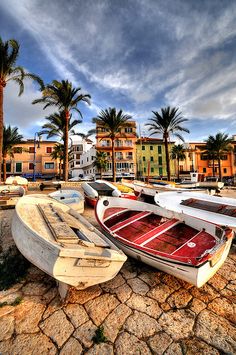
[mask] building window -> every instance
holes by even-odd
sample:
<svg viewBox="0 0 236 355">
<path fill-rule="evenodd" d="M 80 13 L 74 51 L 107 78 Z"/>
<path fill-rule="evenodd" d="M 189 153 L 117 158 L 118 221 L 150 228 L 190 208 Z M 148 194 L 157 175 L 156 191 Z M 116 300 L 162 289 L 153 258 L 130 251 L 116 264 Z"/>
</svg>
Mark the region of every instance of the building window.
<svg viewBox="0 0 236 355">
<path fill-rule="evenodd" d="M 132 133 L 132 131 L 133 131 L 131 127 L 126 127 L 125 129 L 125 133 Z"/>
<path fill-rule="evenodd" d="M 206 173 L 206 168 L 203 168 L 203 173 Z"/>
<path fill-rule="evenodd" d="M 223 155 L 221 158 L 221 160 L 227 160 L 228 156 L 227 158 L 227 155 Z"/>
<path fill-rule="evenodd" d="M 227 173 L 227 168 L 224 168 L 223 171 L 225 173 Z"/>
<path fill-rule="evenodd" d="M 163 168 L 161 166 L 159 169 L 159 175 L 162 176 L 163 174 Z"/>
<path fill-rule="evenodd" d="M 29 147 L 29 153 L 34 153 L 34 147 Z"/>
<path fill-rule="evenodd" d="M 22 163 L 21 162 L 17 162 L 16 165 L 16 172 L 22 172 Z"/>
<path fill-rule="evenodd" d="M 150 159 L 151 162 L 155 161 L 154 160 L 153 156 L 151 156 Z"/>
<path fill-rule="evenodd" d="M 161 165 L 162 165 L 162 157 L 158 157 L 158 164 Z"/>
<path fill-rule="evenodd" d="M 11 163 L 6 163 L 6 172 L 10 173 L 11 171 Z"/>
<path fill-rule="evenodd" d="M 145 150 L 145 146 L 142 146 L 142 150 L 144 151 Z"/>
<path fill-rule="evenodd" d="M 47 162 L 49 163 L 45 163 L 45 169 L 54 169 L 54 162 Z"/>
<path fill-rule="evenodd" d="M 162 146 L 158 146 L 158 154 L 162 154 Z"/>
<path fill-rule="evenodd" d="M 208 160 L 208 155 L 206 154 L 201 154 L 201 160 Z"/>
<path fill-rule="evenodd" d="M 146 170 L 145 166 L 143 170 L 144 172 L 145 174 L 146 172 Z"/>
<path fill-rule="evenodd" d="M 46 147 L 46 153 L 50 153 L 51 155 L 52 151 L 52 147 Z"/>
<path fill-rule="evenodd" d="M 151 173 L 155 172 L 154 171 L 154 168 L 152 166 L 151 168 Z"/>
<path fill-rule="evenodd" d="M 146 159 L 147 158 L 143 157 L 143 161 L 146 161 Z"/>
<path fill-rule="evenodd" d="M 15 147 L 14 146 L 13 151 L 14 154 L 19 153 L 21 154 L 23 150 L 22 147 Z"/>
<path fill-rule="evenodd" d="M 34 168 L 34 163 L 29 163 L 29 170 L 33 170 Z"/>
<path fill-rule="evenodd" d="M 150 146 L 150 150 L 153 150 L 153 146 Z"/>
<path fill-rule="evenodd" d="M 126 152 L 126 159 L 132 159 L 133 157 L 132 152 L 128 152 L 127 154 Z"/>
<path fill-rule="evenodd" d="M 183 170 L 183 165 L 180 165 L 179 167 L 179 171 L 182 172 Z"/>
</svg>

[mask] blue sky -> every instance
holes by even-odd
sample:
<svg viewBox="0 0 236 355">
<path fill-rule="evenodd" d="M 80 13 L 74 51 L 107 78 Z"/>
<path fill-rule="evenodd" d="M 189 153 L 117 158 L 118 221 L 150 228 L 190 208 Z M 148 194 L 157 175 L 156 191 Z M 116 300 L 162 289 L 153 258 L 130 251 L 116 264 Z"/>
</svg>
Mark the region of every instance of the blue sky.
<svg viewBox="0 0 236 355">
<path fill-rule="evenodd" d="M 94 127 L 90 120 L 97 115 L 101 109 L 112 107 L 120 108 L 131 115 L 141 126 L 142 135 L 148 132 L 144 124 L 152 115 L 152 111 L 159 111 L 162 106 L 178 106 L 183 116 L 189 120 L 185 125 L 192 133 L 183 135 L 186 141 L 199 141 L 220 131 L 232 134 L 236 133 L 236 1 L 230 0 L 117 0 L 2 0 L 0 4 L 0 34 L 4 40 L 15 38 L 21 45 L 18 64 L 23 66 L 29 71 L 41 76 L 45 83 L 49 83 L 54 79 L 68 79 L 92 96 L 92 104 L 88 107 L 84 102 L 79 106 L 83 116 L 83 123 L 77 126 L 77 131 L 85 132 Z M 41 96 L 36 85 L 27 81 L 24 95 L 18 98 L 16 84 L 8 84 L 5 92 L 4 103 L 5 123 L 18 126 L 21 133 L 28 138 L 40 129 L 50 111 L 42 109 L 41 105 L 31 105 L 32 100 Z"/>
</svg>

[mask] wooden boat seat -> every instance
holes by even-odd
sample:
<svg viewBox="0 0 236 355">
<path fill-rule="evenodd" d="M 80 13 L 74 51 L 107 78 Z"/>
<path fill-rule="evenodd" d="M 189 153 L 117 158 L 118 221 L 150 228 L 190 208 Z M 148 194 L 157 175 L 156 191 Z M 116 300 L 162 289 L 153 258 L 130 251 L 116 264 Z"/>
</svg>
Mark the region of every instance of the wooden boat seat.
<svg viewBox="0 0 236 355">
<path fill-rule="evenodd" d="M 236 210 L 235 206 L 228 205 L 220 203 L 213 202 L 204 200 L 200 200 L 195 198 L 191 198 L 184 200 L 179 204 L 181 205 L 189 207 L 216 213 L 219 214 L 227 215 L 232 217 L 236 217 Z"/>
<path fill-rule="evenodd" d="M 198 257 L 200 255 L 206 250 L 213 248 L 215 246 L 216 242 L 214 238 L 211 235 L 204 231 L 201 231 L 198 233 L 192 238 L 187 241 L 172 253 L 172 255 L 179 256 L 184 256 L 188 255 L 192 258 Z"/>
<path fill-rule="evenodd" d="M 171 219 L 173 220 L 169 220 L 161 224 L 155 228 L 146 233 L 139 237 L 134 240 L 134 243 L 141 245 L 145 245 L 147 243 L 152 239 L 157 237 L 160 233 L 161 234 L 168 229 L 172 228 L 178 221 L 177 219 Z"/>
<path fill-rule="evenodd" d="M 134 222 L 139 220 L 151 214 L 151 212 L 147 211 L 143 211 L 138 213 L 137 212 L 132 216 L 131 217 L 124 220 L 113 225 L 110 229 L 113 232 L 117 232 L 118 230 L 123 228 L 126 227 Z"/>
</svg>

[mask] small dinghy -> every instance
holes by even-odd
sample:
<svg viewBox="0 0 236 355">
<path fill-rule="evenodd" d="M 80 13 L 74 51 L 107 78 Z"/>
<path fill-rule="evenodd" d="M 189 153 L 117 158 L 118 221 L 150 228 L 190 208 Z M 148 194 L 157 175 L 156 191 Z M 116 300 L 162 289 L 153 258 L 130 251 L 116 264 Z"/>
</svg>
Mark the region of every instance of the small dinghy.
<svg viewBox="0 0 236 355">
<path fill-rule="evenodd" d="M 236 230 L 236 199 L 232 198 L 228 198 L 217 196 L 213 196 L 199 193 L 189 192 L 181 192 L 167 192 L 160 194 L 155 194 L 155 203 L 160 206 L 167 209 L 177 212 L 182 212 L 191 216 L 193 216 L 209 222 L 224 226 L 227 226 Z"/>
<path fill-rule="evenodd" d="M 43 271 L 56 279 L 59 283 L 59 291 L 65 284 L 73 286 L 79 289 L 84 289 L 88 287 L 111 279 L 116 276 L 123 264 L 127 258 L 116 246 L 76 211 L 71 209 L 66 205 L 40 194 L 23 196 L 16 205 L 16 211 L 12 221 L 12 235 L 18 249 L 28 260 Z"/>
<path fill-rule="evenodd" d="M 85 200 L 87 204 L 93 207 L 95 206 L 100 195 L 101 196 L 111 196 L 118 197 L 122 195 L 118 188 L 109 182 L 104 180 L 97 180 L 94 182 L 83 182 L 81 186 L 84 192 Z"/>
<path fill-rule="evenodd" d="M 217 225 L 187 215 L 183 213 L 176 213 L 160 207 L 142 202 L 105 197 L 97 201 L 96 210 L 96 217 L 101 226 L 111 240 L 128 255 L 154 267 L 188 282 L 198 287 L 200 287 L 212 277 L 224 262 L 227 256 L 232 242 L 233 234 L 233 230 L 221 228 Z"/>
<path fill-rule="evenodd" d="M 27 179 L 20 176 L 11 176 L 7 178 L 5 182 L 8 185 L 21 185 L 26 187 L 28 185 L 28 181 Z"/>
<path fill-rule="evenodd" d="M 76 210 L 80 213 L 83 213 L 84 211 L 84 198 L 83 196 L 79 191 L 75 190 L 67 190 L 62 189 L 57 191 L 56 191 L 49 194 L 49 196 L 63 203 Z"/>
<path fill-rule="evenodd" d="M 10 208 L 14 208 L 19 198 L 25 194 L 25 190 L 22 186 L 6 185 L 1 185 L 0 188 L 0 208 L 3 209 Z"/>
</svg>

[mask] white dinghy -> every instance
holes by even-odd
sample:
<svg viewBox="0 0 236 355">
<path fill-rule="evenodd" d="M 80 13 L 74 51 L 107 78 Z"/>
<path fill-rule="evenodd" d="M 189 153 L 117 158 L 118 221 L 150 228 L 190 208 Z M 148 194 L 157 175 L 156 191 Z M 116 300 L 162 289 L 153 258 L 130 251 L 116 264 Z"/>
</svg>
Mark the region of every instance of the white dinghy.
<svg viewBox="0 0 236 355">
<path fill-rule="evenodd" d="M 80 289 L 84 289 L 90 286 L 107 281 L 115 277 L 126 260 L 126 256 L 108 239 L 76 211 L 71 209 L 66 205 L 40 194 L 23 196 L 17 204 L 15 214 L 12 221 L 12 235 L 18 249 L 29 261 L 46 273 L 56 279 L 59 283 L 59 292 L 64 289 L 66 285 L 70 285 Z"/>
<path fill-rule="evenodd" d="M 49 196 L 56 200 L 61 202 L 65 204 L 74 209 L 80 213 L 83 213 L 84 211 L 84 198 L 82 194 L 78 191 L 76 190 L 62 189 L 57 191 L 56 191 L 49 194 Z"/>
</svg>

